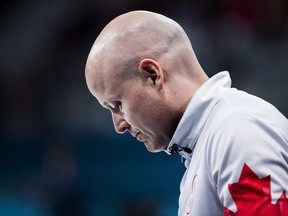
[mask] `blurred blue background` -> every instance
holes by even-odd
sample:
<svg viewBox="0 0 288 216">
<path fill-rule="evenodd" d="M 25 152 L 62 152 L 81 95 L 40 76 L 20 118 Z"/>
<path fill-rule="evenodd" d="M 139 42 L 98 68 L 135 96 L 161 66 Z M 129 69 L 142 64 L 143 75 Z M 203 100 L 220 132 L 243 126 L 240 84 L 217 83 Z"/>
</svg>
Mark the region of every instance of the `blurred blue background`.
<svg viewBox="0 0 288 216">
<path fill-rule="evenodd" d="M 287 84 L 288 78 L 288 20 L 287 1 L 283 0 L 270 1 L 266 0 L 180 0 L 176 1 L 130 0 L 117 1 L 113 0 L 100 1 L 94 0 L 42 0 L 4 1 L 1 7 L 0 62 L 1 115 L 0 128 L 0 216 L 7 216 L 128 216 L 177 216 L 179 185 L 184 169 L 179 156 L 169 156 L 164 153 L 154 154 L 147 152 L 143 144 L 134 140 L 128 135 L 117 135 L 114 131 L 109 111 L 103 110 L 88 91 L 84 76 L 84 69 L 87 55 L 96 37 L 102 28 L 114 17 L 130 10 L 141 9 L 150 10 L 161 13 L 178 21 L 188 33 L 201 64 L 209 76 L 223 70 L 230 70 L 234 86 L 259 96 L 274 104 L 282 113 L 288 116 Z"/>
</svg>

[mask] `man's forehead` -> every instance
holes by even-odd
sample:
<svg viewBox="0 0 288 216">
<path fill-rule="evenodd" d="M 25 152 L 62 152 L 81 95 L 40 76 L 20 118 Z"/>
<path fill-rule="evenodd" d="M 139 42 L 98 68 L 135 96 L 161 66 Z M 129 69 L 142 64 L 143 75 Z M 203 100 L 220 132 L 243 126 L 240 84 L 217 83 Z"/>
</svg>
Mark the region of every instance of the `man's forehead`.
<svg viewBox="0 0 288 216">
<path fill-rule="evenodd" d="M 105 89 L 106 83 L 109 80 L 109 76 L 111 72 L 109 68 L 109 56 L 105 55 L 105 51 L 104 53 L 103 48 L 104 47 L 98 48 L 98 45 L 94 45 L 91 50 L 88 57 L 86 67 L 86 76 L 87 82 L 89 89 L 94 91 L 97 90 Z"/>
<path fill-rule="evenodd" d="M 90 84 L 89 88 L 91 92 L 101 105 L 105 107 L 110 101 L 115 100 L 119 97 L 120 92 L 120 88 L 122 85 L 121 83 L 115 74 L 111 72 L 98 71 L 94 71 L 91 73 L 90 80 Z"/>
<path fill-rule="evenodd" d="M 119 101 L 120 99 L 120 91 L 116 90 L 118 89 L 116 88 L 115 87 L 113 91 L 110 89 L 101 93 L 96 94 L 95 96 L 101 106 L 107 108 L 111 106 L 115 101 Z"/>
<path fill-rule="evenodd" d="M 121 84 L 121 77 L 123 77 L 123 72 L 125 64 L 128 58 L 127 55 L 127 47 L 122 44 L 124 39 L 120 40 L 121 32 L 117 31 L 114 29 L 108 28 L 110 29 L 104 29 L 98 37 L 93 45 L 88 57 L 87 61 L 86 72 L 86 78 L 88 87 L 91 92 L 97 99 L 101 105 L 104 105 L 104 101 L 107 101 L 108 96 L 114 95 L 117 90 Z"/>
</svg>

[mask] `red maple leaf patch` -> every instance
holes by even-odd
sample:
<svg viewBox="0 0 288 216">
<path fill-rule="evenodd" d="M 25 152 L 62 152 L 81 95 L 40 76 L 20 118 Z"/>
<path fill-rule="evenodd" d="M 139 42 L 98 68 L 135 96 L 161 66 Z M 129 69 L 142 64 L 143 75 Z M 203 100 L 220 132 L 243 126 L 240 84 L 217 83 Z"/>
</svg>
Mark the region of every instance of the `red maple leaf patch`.
<svg viewBox="0 0 288 216">
<path fill-rule="evenodd" d="M 249 168 L 247 164 L 244 164 L 238 183 L 229 184 L 228 187 L 232 197 L 237 207 L 237 212 L 235 213 L 231 211 L 227 208 L 224 208 L 224 215 L 227 216 L 284 216 L 288 216 L 288 199 L 284 191 L 275 204 L 271 203 L 270 181 L 271 179 L 270 175 L 264 178 L 260 178 Z"/>
</svg>

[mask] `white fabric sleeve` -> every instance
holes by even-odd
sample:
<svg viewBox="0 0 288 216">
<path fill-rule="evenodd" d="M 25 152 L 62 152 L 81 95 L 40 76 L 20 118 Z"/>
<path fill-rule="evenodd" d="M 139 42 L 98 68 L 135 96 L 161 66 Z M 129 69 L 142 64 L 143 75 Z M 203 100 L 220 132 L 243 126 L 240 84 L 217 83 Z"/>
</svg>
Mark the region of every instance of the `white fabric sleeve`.
<svg viewBox="0 0 288 216">
<path fill-rule="evenodd" d="M 276 216 L 281 215 L 288 215 L 288 142 L 288 131 L 287 124 L 283 125 L 264 118 L 254 118 L 253 116 L 241 113 L 237 115 L 234 114 L 227 117 L 215 127 L 209 138 L 209 146 L 207 149 L 208 166 L 219 197 L 224 207 L 225 215 L 243 215 L 247 216 L 258 215 L 272 215 Z"/>
</svg>

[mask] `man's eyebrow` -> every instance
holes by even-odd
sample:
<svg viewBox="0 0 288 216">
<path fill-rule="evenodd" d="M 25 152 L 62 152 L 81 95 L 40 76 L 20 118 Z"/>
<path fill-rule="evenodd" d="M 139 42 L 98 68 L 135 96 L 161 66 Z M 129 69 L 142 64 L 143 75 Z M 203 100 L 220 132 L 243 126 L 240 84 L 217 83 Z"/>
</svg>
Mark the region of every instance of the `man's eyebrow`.
<svg viewBox="0 0 288 216">
<path fill-rule="evenodd" d="M 108 104 L 105 100 L 105 102 L 103 102 L 102 106 L 107 108 L 110 107 L 109 102 Z"/>
<path fill-rule="evenodd" d="M 110 110 L 114 108 L 112 107 L 111 106 L 108 102 L 107 102 L 103 102 L 103 105 L 101 105 L 105 108 L 106 108 Z"/>
</svg>

